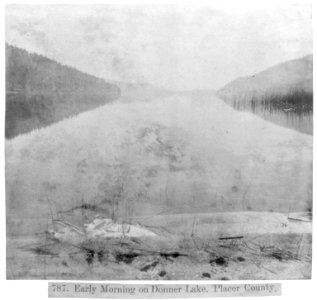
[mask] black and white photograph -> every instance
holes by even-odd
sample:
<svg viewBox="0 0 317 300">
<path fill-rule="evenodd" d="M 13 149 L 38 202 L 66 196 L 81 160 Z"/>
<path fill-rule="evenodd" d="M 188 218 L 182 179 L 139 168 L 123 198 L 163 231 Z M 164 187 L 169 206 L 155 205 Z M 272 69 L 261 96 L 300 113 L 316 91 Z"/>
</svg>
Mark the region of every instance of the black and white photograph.
<svg viewBox="0 0 317 300">
<path fill-rule="evenodd" d="M 5 11 L 5 160 L 6 278 L 10 280 L 159 280 L 163 281 L 176 280 L 309 280 L 312 272 L 313 166 L 313 43 L 312 6 L 307 4 L 268 5 L 260 8 L 244 6 L 183 5 L 49 4 L 8 4 Z"/>
</svg>

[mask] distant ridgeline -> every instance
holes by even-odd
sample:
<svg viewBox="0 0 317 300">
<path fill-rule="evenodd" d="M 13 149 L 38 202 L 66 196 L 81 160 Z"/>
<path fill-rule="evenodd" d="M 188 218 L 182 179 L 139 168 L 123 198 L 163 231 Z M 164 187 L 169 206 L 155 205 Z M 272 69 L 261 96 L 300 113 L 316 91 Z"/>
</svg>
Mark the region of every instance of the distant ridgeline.
<svg viewBox="0 0 317 300">
<path fill-rule="evenodd" d="M 302 58 L 290 61 L 277 65 L 255 75 L 248 77 L 239 78 L 231 82 L 217 92 L 218 96 L 238 110 L 248 110 L 266 119 L 282 126 L 292 128 L 304 133 L 313 134 L 313 56 L 309 55 Z"/>
<path fill-rule="evenodd" d="M 93 76 L 84 73 L 70 67 L 64 66 L 52 60 L 40 55 L 28 53 L 27 51 L 6 44 L 6 111 L 5 134 L 6 138 L 12 138 L 20 134 L 26 133 L 38 128 L 44 127 L 66 118 L 105 104 L 120 97 L 120 89 L 115 85 Z"/>
</svg>

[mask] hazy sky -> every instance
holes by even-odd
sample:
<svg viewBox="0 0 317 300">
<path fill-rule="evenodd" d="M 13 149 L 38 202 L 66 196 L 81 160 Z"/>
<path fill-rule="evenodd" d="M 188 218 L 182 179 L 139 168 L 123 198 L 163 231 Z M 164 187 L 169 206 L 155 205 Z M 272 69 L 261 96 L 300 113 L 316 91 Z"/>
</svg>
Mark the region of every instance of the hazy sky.
<svg viewBox="0 0 317 300">
<path fill-rule="evenodd" d="M 298 5 L 257 9 L 222 9 L 210 7 L 174 6 L 68 6 L 64 5 L 40 6 L 11 5 L 6 8 L 6 41 L 11 44 L 44 55 L 88 73 L 107 79 L 135 82 L 146 82 L 170 89 L 217 89 L 237 77 L 253 74 L 277 63 L 312 53 L 312 40 L 311 7 Z"/>
</svg>

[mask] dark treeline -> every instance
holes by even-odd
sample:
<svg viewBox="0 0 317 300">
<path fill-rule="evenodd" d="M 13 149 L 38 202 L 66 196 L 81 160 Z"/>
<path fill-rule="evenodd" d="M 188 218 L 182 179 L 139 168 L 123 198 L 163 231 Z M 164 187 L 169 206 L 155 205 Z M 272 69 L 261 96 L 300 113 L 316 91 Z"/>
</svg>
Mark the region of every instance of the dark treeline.
<svg viewBox="0 0 317 300">
<path fill-rule="evenodd" d="M 75 69 L 58 63 L 41 55 L 33 54 L 21 49 L 6 44 L 6 115 L 5 134 L 6 138 L 12 138 L 20 134 L 26 133 L 35 129 L 50 125 L 65 118 L 73 116 L 79 113 L 105 104 L 120 97 L 120 89 L 115 85 L 93 76 L 86 74 Z"/>
<path fill-rule="evenodd" d="M 256 94 L 258 93 L 240 95 L 236 96 L 228 97 L 222 95 L 222 99 L 236 109 L 242 111 L 246 110 L 251 112 L 277 124 L 297 130 L 304 133 L 313 134 L 313 92 L 302 89 L 292 89 L 285 93 L 272 93 Z"/>
<path fill-rule="evenodd" d="M 233 106 L 237 109 L 241 110 L 250 109 L 254 112 L 256 112 L 259 106 L 263 109 L 271 111 L 278 110 L 283 110 L 287 112 L 293 112 L 299 115 L 305 114 L 312 113 L 313 109 L 313 93 L 311 92 L 300 89 L 295 90 L 291 90 L 285 94 L 281 94 L 275 93 L 273 94 L 267 93 L 261 96 L 252 95 L 250 98 L 246 97 L 245 99 L 233 99 Z"/>
<path fill-rule="evenodd" d="M 313 109 L 313 93 L 308 91 L 300 90 L 294 90 L 282 95 L 269 95 L 261 99 L 261 104 L 267 109 L 271 110 L 282 109 L 285 111 L 292 111 L 299 115 L 305 114 L 312 113 Z"/>
</svg>

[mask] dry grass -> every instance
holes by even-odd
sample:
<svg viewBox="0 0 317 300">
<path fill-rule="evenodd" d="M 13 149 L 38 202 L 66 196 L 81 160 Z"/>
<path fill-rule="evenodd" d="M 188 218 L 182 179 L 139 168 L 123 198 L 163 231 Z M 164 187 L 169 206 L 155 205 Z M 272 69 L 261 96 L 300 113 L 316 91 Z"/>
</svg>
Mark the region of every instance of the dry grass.
<svg viewBox="0 0 317 300">
<path fill-rule="evenodd" d="M 204 241 L 204 247 L 197 247 L 197 242 L 192 239 L 182 240 L 173 252 L 163 252 L 144 249 L 139 246 L 134 249 L 124 245 L 106 244 L 102 242 L 89 243 L 79 248 L 64 244 L 49 244 L 50 252 L 33 250 L 25 252 L 25 239 L 8 240 L 9 249 L 15 246 L 16 256 L 7 256 L 7 279 L 95 279 L 99 280 L 140 279 L 159 279 L 163 280 L 174 279 L 219 279 L 226 277 L 231 280 L 252 279 L 309 279 L 311 267 L 311 235 L 306 235 L 303 239 L 300 235 L 274 236 L 261 235 L 247 237 L 235 244 L 226 241 L 221 243 L 215 240 Z M 297 247 L 296 242 L 301 239 L 301 252 L 296 251 Z M 20 244 L 24 245 L 23 250 L 19 249 Z M 272 242 L 275 246 L 270 246 Z"/>
</svg>

